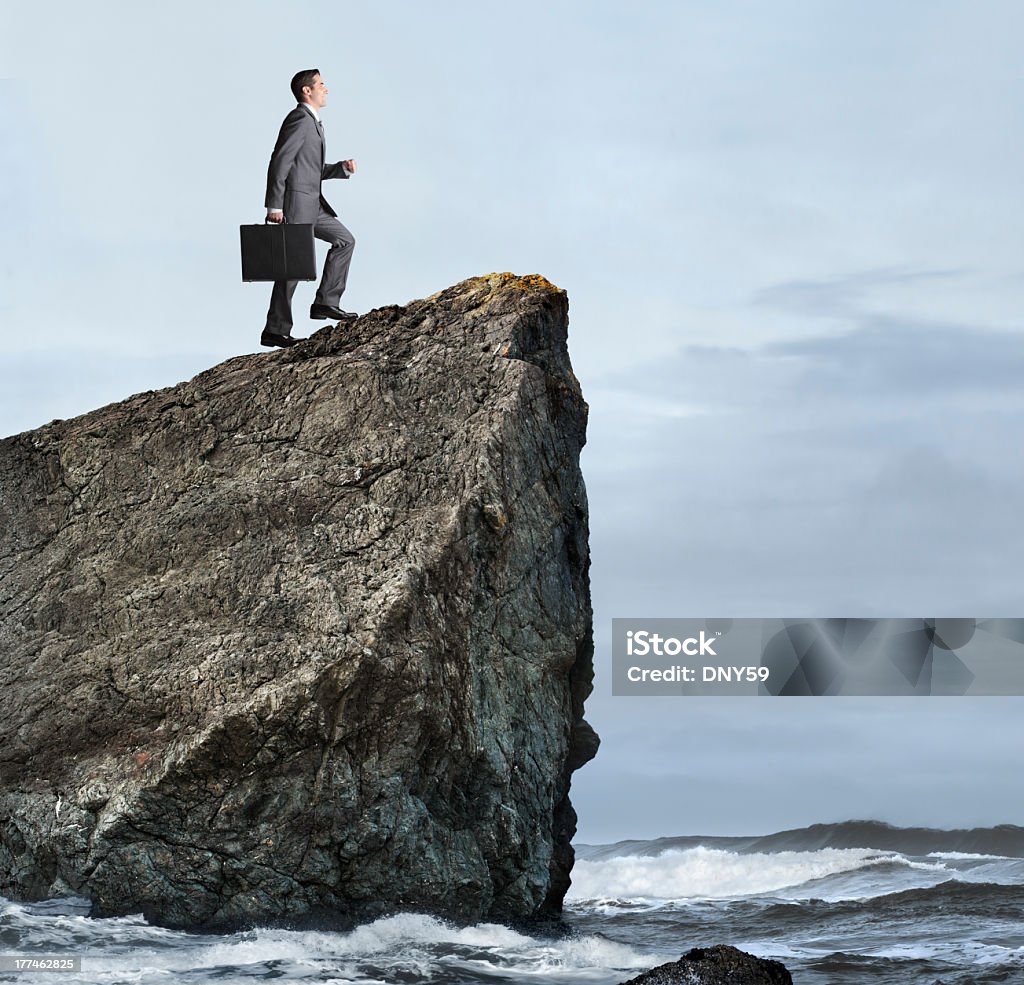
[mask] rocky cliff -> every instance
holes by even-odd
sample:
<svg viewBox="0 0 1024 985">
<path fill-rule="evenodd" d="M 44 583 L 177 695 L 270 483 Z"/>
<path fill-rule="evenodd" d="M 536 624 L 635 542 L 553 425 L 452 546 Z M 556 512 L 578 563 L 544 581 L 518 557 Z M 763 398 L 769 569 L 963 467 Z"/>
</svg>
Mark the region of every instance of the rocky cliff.
<svg viewBox="0 0 1024 985">
<path fill-rule="evenodd" d="M 587 411 L 567 356 L 567 296 L 542 278 L 495 275 L 468 280 L 426 300 L 380 309 L 289 349 L 232 358 L 187 382 L 0 441 L 0 893 L 20 900 L 82 893 L 104 914 L 139 912 L 170 927 L 214 927 L 314 919 L 351 921 L 409 908 L 461 919 L 511 919 L 557 913 L 569 881 L 575 816 L 568 797 L 571 773 L 595 754 L 597 738 L 581 716 L 593 679 L 586 498 L 578 463 Z"/>
</svg>

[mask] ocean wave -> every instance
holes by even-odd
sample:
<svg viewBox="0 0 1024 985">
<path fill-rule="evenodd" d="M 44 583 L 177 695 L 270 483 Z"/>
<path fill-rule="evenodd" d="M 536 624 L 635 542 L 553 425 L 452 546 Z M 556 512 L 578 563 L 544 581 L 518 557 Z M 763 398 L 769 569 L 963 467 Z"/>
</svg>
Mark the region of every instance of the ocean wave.
<svg viewBox="0 0 1024 985">
<path fill-rule="evenodd" d="M 668 851 L 656 857 L 621 856 L 600 861 L 577 861 L 572 873 L 572 885 L 566 899 L 604 901 L 616 898 L 673 900 L 690 899 L 729 899 L 769 893 L 873 866 L 890 866 L 945 871 L 940 863 L 913 862 L 899 855 L 885 854 L 869 849 L 825 849 L 809 852 L 783 852 L 744 854 L 698 846 L 682 850 Z"/>
<path fill-rule="evenodd" d="M 927 857 L 956 861 L 1004 861 L 1013 857 L 988 854 L 982 854 L 952 851 L 948 852 L 935 851 L 927 853 Z"/>
<path fill-rule="evenodd" d="M 486 980 L 500 979 L 574 983 L 620 980 L 658 963 L 657 957 L 595 934 L 577 934 L 555 939 L 536 938 L 495 922 L 461 926 L 425 914 L 405 913 L 384 917 L 346 932 L 308 931 L 262 928 L 226 935 L 194 934 L 151 926 L 140 915 L 112 918 L 89 918 L 79 913 L 46 913 L 46 904 L 20 904 L 0 899 L 0 931 L 4 931 L 9 951 L 81 954 L 82 973 L 62 973 L 61 980 L 69 985 L 159 981 L 202 982 L 221 980 L 230 969 L 232 981 L 283 977 L 288 980 L 344 981 L 364 985 L 386 981 L 429 982 L 452 979 L 466 970 Z"/>
<path fill-rule="evenodd" d="M 920 941 L 891 944 L 865 949 L 854 954 L 805 945 L 780 946 L 770 941 L 753 942 L 749 946 L 760 946 L 763 953 L 781 961 L 807 960 L 819 962 L 819 968 L 832 960 L 838 967 L 847 965 L 851 960 L 861 963 L 880 961 L 912 963 L 934 961 L 941 961 L 961 967 L 998 965 L 1003 966 L 1016 966 L 1024 970 L 1024 948 L 974 941 L 945 942 L 941 941 Z"/>
<path fill-rule="evenodd" d="M 994 911 L 1002 906 L 1014 906 L 1018 908 L 1024 906 L 1024 885 L 966 880 L 959 878 L 949 878 L 931 885 L 898 889 L 882 894 L 886 905 L 898 907 L 917 902 L 937 903 L 957 906 L 964 910 L 974 901 L 982 903 L 986 911 Z"/>
</svg>

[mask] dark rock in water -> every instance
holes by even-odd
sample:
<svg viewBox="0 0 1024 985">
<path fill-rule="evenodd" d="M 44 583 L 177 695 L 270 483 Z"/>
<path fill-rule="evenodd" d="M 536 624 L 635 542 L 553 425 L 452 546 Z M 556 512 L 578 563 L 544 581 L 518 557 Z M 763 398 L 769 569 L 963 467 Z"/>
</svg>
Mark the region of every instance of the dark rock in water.
<svg viewBox="0 0 1024 985">
<path fill-rule="evenodd" d="M 496 274 L 468 280 L 426 300 L 378 310 L 290 349 L 233 358 L 187 382 L 0 441 L 0 893 L 23 901 L 70 893 L 90 897 L 101 915 L 137 912 L 168 926 L 198 928 L 318 919 L 345 922 L 413 909 L 470 921 L 557 915 L 569 881 L 576 818 L 568 797 L 571 773 L 594 755 L 599 740 L 581 716 L 593 680 L 587 504 L 578 461 L 588 412 L 567 356 L 567 296 L 542 278 Z"/>
<path fill-rule="evenodd" d="M 793 979 L 782 963 L 773 960 L 761 959 L 728 945 L 716 945 L 708 948 L 694 948 L 677 961 L 658 966 L 622 984 L 627 985 L 792 985 Z"/>
</svg>

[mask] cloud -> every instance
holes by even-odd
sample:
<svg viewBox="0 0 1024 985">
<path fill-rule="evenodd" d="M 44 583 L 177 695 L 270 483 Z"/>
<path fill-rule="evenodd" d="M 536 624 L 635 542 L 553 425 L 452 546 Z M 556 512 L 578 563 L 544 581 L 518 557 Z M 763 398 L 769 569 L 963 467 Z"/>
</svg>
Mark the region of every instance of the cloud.
<svg viewBox="0 0 1024 985">
<path fill-rule="evenodd" d="M 968 272 L 962 269 L 936 270 L 917 270 L 897 268 L 882 268 L 819 280 L 793 280 L 765 287 L 754 293 L 752 300 L 754 304 L 789 312 L 816 317 L 858 317 L 863 313 L 865 303 L 876 289 L 896 286 L 919 288 L 924 284 L 926 289 L 930 283 L 962 279 Z"/>
<path fill-rule="evenodd" d="M 886 270 L 865 272 L 823 281 L 787 282 L 759 291 L 753 303 L 807 318 L 828 320 L 848 326 L 845 330 L 768 343 L 760 351 L 765 356 L 805 360 L 806 370 L 800 377 L 798 386 L 827 395 L 885 396 L 896 401 L 913 393 L 936 392 L 946 396 L 978 391 L 989 394 L 998 389 L 1017 394 L 1024 365 L 1024 321 L 1018 331 L 993 330 L 985 321 L 958 322 L 880 309 L 879 294 L 895 286 L 911 290 L 915 295 L 929 296 L 939 286 L 954 289 L 969 276 L 966 270 Z"/>
<path fill-rule="evenodd" d="M 840 330 L 748 347 L 689 345 L 645 363 L 610 370 L 586 393 L 591 404 L 590 439 L 584 460 L 594 531 L 595 604 L 611 615 L 877 615 L 1011 611 L 1023 578 L 1018 572 L 1024 539 L 1017 517 L 1024 492 L 1024 462 L 1005 450 L 1016 446 L 1024 400 L 1024 336 L 975 324 L 939 323 L 864 311 L 881 285 L 899 284 L 919 291 L 966 276 L 958 271 L 885 269 L 777 289 L 771 302 L 815 319 L 841 316 L 852 324 Z"/>
</svg>

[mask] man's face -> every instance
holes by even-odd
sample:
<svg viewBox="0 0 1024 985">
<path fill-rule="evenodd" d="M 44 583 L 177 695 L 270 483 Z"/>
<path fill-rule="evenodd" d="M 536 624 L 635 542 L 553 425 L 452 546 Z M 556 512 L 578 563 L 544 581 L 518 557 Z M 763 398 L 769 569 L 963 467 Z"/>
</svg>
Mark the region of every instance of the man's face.
<svg viewBox="0 0 1024 985">
<path fill-rule="evenodd" d="M 302 88 L 308 103 L 318 110 L 326 104 L 327 100 L 328 89 L 318 73 L 314 78 L 312 86 L 306 86 Z"/>
</svg>

